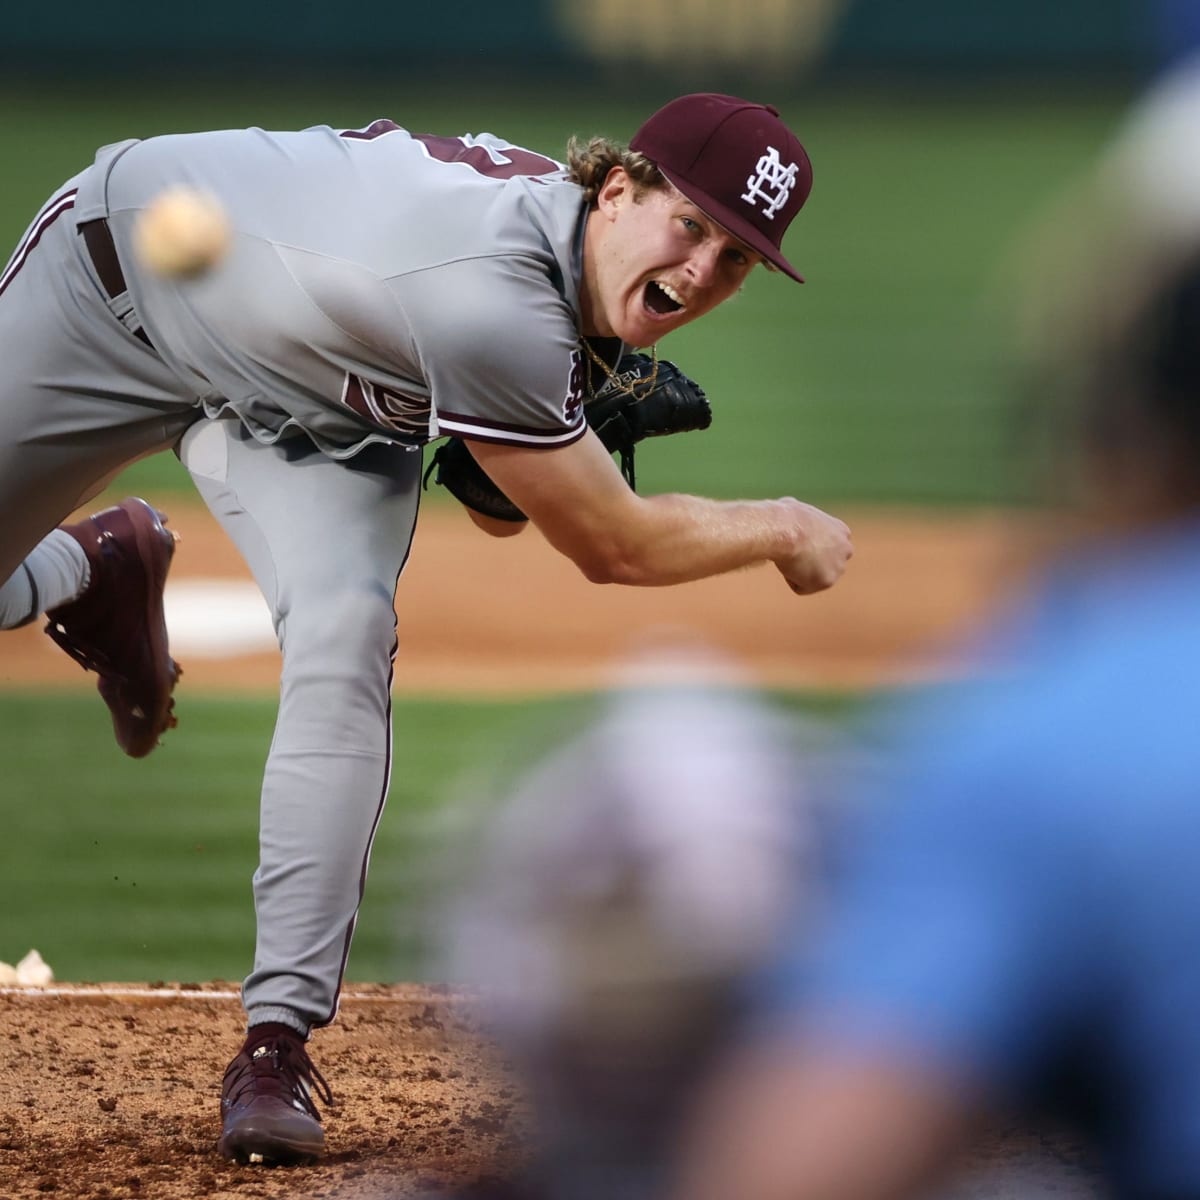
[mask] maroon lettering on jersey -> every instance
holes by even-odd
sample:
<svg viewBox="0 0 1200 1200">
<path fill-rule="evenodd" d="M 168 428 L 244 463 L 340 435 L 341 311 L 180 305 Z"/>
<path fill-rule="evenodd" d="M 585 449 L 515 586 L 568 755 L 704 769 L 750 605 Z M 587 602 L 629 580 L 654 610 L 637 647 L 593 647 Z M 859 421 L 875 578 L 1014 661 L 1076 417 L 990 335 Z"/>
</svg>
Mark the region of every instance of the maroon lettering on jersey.
<svg viewBox="0 0 1200 1200">
<path fill-rule="evenodd" d="M 572 425 L 578 421 L 583 409 L 585 398 L 585 375 L 583 359 L 580 350 L 572 350 L 567 391 L 563 404 L 563 415 L 567 422 Z"/>
<path fill-rule="evenodd" d="M 373 424 L 382 427 L 406 442 L 422 443 L 429 439 L 432 407 L 429 399 L 409 395 L 385 388 L 353 374 L 347 373 L 340 399 L 343 404 Z"/>
<path fill-rule="evenodd" d="M 433 159 L 449 163 L 465 163 L 483 175 L 505 179 L 517 176 L 538 176 L 559 171 L 561 165 L 542 155 L 514 146 L 506 146 L 502 148 L 488 147 L 470 142 L 464 138 L 418 134 L 413 138 L 422 144 Z"/>
</svg>

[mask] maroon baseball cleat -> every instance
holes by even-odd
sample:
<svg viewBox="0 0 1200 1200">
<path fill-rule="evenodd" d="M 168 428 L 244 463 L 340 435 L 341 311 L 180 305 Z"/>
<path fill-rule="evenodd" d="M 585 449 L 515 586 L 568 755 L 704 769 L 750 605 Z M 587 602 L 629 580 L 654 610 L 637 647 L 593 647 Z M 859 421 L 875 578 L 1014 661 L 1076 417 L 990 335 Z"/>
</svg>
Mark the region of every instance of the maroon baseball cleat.
<svg viewBox="0 0 1200 1200">
<path fill-rule="evenodd" d="M 60 527 L 83 546 L 91 571 L 88 587 L 80 597 L 47 613 L 46 633 L 79 664 L 99 675 L 98 689 L 111 712 L 116 740 L 124 752 L 134 758 L 146 756 L 158 743 L 159 735 L 176 725 L 172 693 L 181 670 L 169 654 L 162 595 L 175 547 L 176 536 L 164 528 L 165 517 L 140 498 L 128 498 L 75 524 Z"/>
<path fill-rule="evenodd" d="M 325 1104 L 334 1103 L 330 1089 L 304 1049 L 305 1037 L 283 1024 L 265 1024 L 252 1027 L 241 1050 L 228 1066 L 223 1079 L 221 1104 L 224 1128 L 217 1147 L 223 1157 L 243 1164 L 292 1165 L 313 1161 L 324 1151 L 324 1136 L 318 1111 L 310 1097 L 314 1091 Z"/>
</svg>

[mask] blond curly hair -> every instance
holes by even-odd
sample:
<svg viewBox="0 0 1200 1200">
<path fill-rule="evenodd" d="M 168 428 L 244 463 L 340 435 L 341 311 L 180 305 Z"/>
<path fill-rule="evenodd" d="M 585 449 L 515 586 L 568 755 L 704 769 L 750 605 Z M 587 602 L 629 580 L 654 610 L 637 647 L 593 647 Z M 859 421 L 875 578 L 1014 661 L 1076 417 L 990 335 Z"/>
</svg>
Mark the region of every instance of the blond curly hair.
<svg viewBox="0 0 1200 1200">
<path fill-rule="evenodd" d="M 635 196 L 640 196 L 648 190 L 668 186 L 665 177 L 654 162 L 639 152 L 632 151 L 622 144 L 600 135 L 584 140 L 571 136 L 567 146 L 567 163 L 570 179 L 583 188 L 585 200 L 590 205 L 595 203 L 600 190 L 610 170 L 617 166 L 623 167 L 635 184 Z"/>
</svg>

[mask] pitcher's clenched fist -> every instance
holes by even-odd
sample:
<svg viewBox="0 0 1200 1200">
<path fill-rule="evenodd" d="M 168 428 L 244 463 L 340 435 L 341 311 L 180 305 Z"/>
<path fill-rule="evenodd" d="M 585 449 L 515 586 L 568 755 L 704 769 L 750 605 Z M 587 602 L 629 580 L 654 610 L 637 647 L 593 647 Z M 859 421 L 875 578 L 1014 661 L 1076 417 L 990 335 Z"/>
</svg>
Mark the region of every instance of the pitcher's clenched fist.
<svg viewBox="0 0 1200 1200">
<path fill-rule="evenodd" d="M 775 559 L 776 565 L 793 592 L 799 595 L 807 595 L 832 587 L 842 576 L 854 551 L 850 529 L 844 522 L 805 502 L 785 497 L 775 503 L 791 508 L 795 542 L 794 547 L 786 554 Z"/>
</svg>

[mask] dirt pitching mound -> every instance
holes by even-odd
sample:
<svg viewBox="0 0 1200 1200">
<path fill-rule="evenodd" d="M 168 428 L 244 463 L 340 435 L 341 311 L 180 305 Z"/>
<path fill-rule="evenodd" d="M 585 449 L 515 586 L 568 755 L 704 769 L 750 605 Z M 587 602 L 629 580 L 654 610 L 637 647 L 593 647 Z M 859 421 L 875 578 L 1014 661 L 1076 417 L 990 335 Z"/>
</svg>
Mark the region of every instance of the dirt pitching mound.
<svg viewBox="0 0 1200 1200">
<path fill-rule="evenodd" d="M 5 1084 L 0 1099 L 0 1197 L 9 1200 L 174 1200 L 325 1197 L 334 1200 L 395 1200 L 448 1195 L 474 1182 L 512 1178 L 534 1131 L 513 1075 L 481 1030 L 471 999 L 436 986 L 357 987 L 345 996 L 336 1024 L 314 1034 L 309 1051 L 334 1090 L 337 1105 L 324 1111 L 328 1154 L 317 1165 L 275 1169 L 226 1163 L 218 1156 L 220 1075 L 242 1040 L 243 1016 L 233 984 L 12 989 L 0 993 L 0 1066 Z M 1083 1146 L 1066 1133 L 999 1123 L 967 1155 L 959 1194 L 979 1200 L 1096 1200 L 1101 1195 Z"/>
<path fill-rule="evenodd" d="M 236 1166 L 218 1157 L 220 1079 L 245 1030 L 235 984 L 199 987 L 15 989 L 0 994 L 0 1056 L 4 1085 L 0 1108 L 0 1195 L 9 1200 L 41 1198 L 195 1200 L 200 1197 L 330 1197 L 398 1200 L 506 1173 L 518 1162 L 524 1122 L 515 1090 L 476 1024 L 468 1001 L 443 989 L 405 986 L 356 989 L 345 996 L 337 1023 L 315 1034 L 309 1048 L 338 1103 L 323 1113 L 328 1155 L 317 1166 L 287 1169 Z"/>
</svg>

